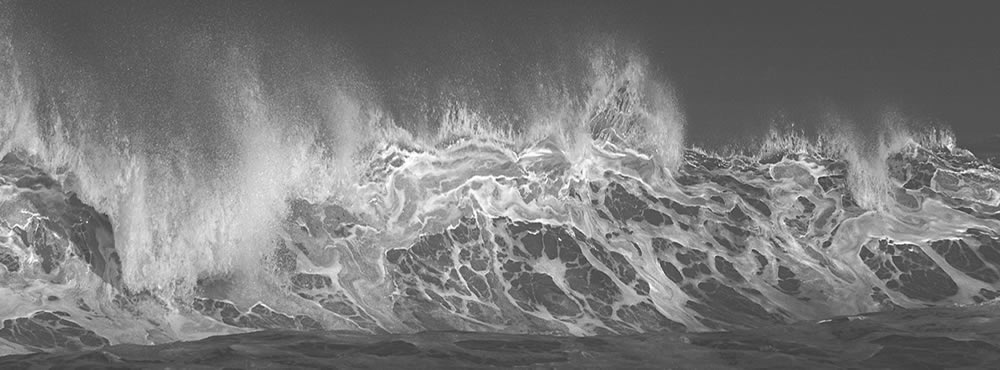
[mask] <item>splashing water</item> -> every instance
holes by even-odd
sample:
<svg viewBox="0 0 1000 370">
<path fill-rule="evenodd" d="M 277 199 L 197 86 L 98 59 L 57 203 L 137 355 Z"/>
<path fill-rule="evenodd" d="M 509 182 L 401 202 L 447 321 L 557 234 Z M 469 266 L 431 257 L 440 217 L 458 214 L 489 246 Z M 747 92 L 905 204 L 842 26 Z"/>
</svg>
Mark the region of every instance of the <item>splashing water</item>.
<svg viewBox="0 0 1000 370">
<path fill-rule="evenodd" d="M 685 118 L 676 93 L 636 48 L 622 48 L 607 40 L 582 46 L 583 71 L 571 87 L 540 84 L 519 125 L 461 98 L 433 108 L 432 123 L 396 121 L 362 73 L 342 57 L 304 67 L 231 40 L 193 32 L 177 40 L 192 46 L 161 69 L 171 82 L 148 89 L 107 77 L 34 39 L 12 37 L 6 24 L 0 41 L 0 142 L 4 158 L 0 165 L 0 288 L 5 299 L 1 304 L 0 353 L 96 348 L 111 343 L 159 343 L 264 329 L 336 329 L 375 334 L 446 330 L 586 335 L 745 329 L 882 310 L 981 303 L 1000 296 L 1000 172 L 957 147 L 947 128 L 915 128 L 902 113 L 887 108 L 878 114 L 876 129 L 863 128 L 833 109 L 816 137 L 774 127 L 750 154 L 685 148 Z M 52 342 L 24 333 L 55 332 Z"/>
</svg>

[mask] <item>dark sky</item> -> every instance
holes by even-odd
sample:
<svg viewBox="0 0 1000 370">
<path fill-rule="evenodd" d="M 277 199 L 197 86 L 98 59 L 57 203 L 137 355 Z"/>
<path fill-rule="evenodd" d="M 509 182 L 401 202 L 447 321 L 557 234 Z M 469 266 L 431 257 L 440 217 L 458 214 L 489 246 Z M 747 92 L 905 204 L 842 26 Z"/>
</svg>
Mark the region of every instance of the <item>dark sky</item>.
<svg viewBox="0 0 1000 370">
<path fill-rule="evenodd" d="M 709 145 L 732 142 L 765 129 L 778 112 L 809 126 L 823 106 L 835 105 L 864 124 L 881 107 L 892 105 L 915 119 L 947 123 L 956 130 L 961 145 L 982 153 L 1000 151 L 1000 42 L 995 13 L 984 7 L 940 3 L 930 8 L 911 2 L 838 1 L 834 2 L 712 2 L 523 1 L 503 2 L 348 2 L 328 1 L 282 3 L 192 2 L 130 3 L 98 2 L 25 2 L 23 14 L 83 62 L 114 71 L 129 50 L 147 50 L 169 34 L 193 28 L 234 35 L 229 40 L 266 40 L 262 46 L 280 54 L 291 40 L 313 49 L 328 43 L 346 49 L 371 78 L 374 90 L 397 92 L 381 95 L 390 106 L 401 107 L 414 103 L 413 95 L 442 94 L 441 79 L 472 80 L 472 92 L 487 100 L 515 100 L 505 91 L 516 88 L 514 81 L 528 81 L 542 69 L 574 68 L 565 51 L 594 35 L 611 34 L 615 40 L 635 45 L 651 60 L 651 67 L 668 78 L 677 91 L 688 122 L 689 141 Z M 143 60 L 155 62 L 149 51 Z"/>
</svg>

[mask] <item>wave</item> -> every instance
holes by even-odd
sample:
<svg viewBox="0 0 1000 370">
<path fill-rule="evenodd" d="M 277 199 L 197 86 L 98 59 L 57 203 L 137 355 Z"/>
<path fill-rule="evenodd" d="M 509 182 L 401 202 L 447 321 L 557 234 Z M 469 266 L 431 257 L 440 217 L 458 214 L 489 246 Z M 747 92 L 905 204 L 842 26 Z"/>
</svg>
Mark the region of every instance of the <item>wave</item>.
<svg viewBox="0 0 1000 370">
<path fill-rule="evenodd" d="M 583 158 L 571 159 L 550 141 L 516 151 L 506 144 L 469 138 L 438 149 L 386 145 L 376 152 L 352 198 L 330 198 L 319 202 L 293 197 L 269 249 L 251 268 L 202 273 L 188 296 L 137 291 L 114 272 L 130 262 L 116 259 L 118 229 L 112 241 L 62 243 L 62 255 L 45 257 L 37 239 L 15 237 L 20 229 L 61 237 L 67 229 L 45 223 L 69 209 L 104 218 L 60 189 L 57 181 L 9 156 L 3 171 L 11 212 L 27 209 L 39 214 L 9 228 L 5 249 L 18 268 L 7 267 L 4 286 L 20 299 L 52 298 L 44 304 L 14 304 L 3 310 L 8 317 L 33 318 L 37 309 L 63 313 L 61 320 L 94 319 L 85 333 L 114 342 L 154 343 L 260 329 L 337 329 L 376 333 L 404 333 L 425 330 L 464 330 L 517 333 L 620 334 L 651 331 L 695 331 L 744 328 L 890 309 L 983 302 L 997 297 L 996 227 L 1000 213 L 999 172 L 963 151 L 910 146 L 887 159 L 893 201 L 880 211 L 864 210 L 854 198 L 847 178 L 851 168 L 846 161 L 808 152 L 788 152 L 778 157 L 717 156 L 696 150 L 686 150 L 684 163 L 675 171 L 655 172 L 655 158 L 608 142 L 591 146 Z M 92 234 L 112 235 L 111 223 L 94 225 Z M 121 321 L 143 320 L 144 324 L 122 330 Z M 78 288 L 105 285 L 96 296 Z M 44 348 L 13 335 L 8 341 Z M 643 180 L 652 176 L 666 176 L 657 182 Z M 46 194 L 44 203 L 30 194 Z"/>
<path fill-rule="evenodd" d="M 146 65 L 146 71 L 115 70 L 122 78 L 73 57 L 42 34 L 19 33 L 25 26 L 5 20 L 0 46 L 0 132 L 2 219 L 0 286 L 11 300 L 0 303 L 0 316 L 10 318 L 0 330 L 5 352 L 89 348 L 111 343 L 158 343 L 269 328 L 349 330 L 372 333 L 459 330 L 587 335 L 744 328 L 889 309 L 984 302 L 997 297 L 1000 268 L 998 171 L 959 148 L 947 128 L 917 125 L 902 113 L 886 107 L 874 115 L 877 125 L 865 126 L 831 108 L 817 134 L 808 135 L 783 124 L 745 148 L 699 149 L 685 142 L 686 119 L 676 92 L 639 50 L 607 39 L 586 43 L 570 57 L 585 68 L 525 88 L 520 118 L 497 113 L 473 97 L 426 103 L 406 116 L 392 112 L 385 96 L 340 49 L 298 59 L 271 55 L 258 44 L 197 32 L 178 36 L 168 63 Z M 59 342 L 39 342 L 22 333 L 58 332 Z M 427 121 L 399 121 L 425 113 Z"/>
<path fill-rule="evenodd" d="M 583 78 L 588 90 L 583 97 L 570 97 L 563 89 L 546 92 L 562 102 L 584 102 L 558 114 L 541 117 L 526 129 L 514 130 L 459 103 L 448 104 L 435 131 L 401 128 L 360 88 L 337 87 L 364 79 L 343 70 L 318 68 L 305 75 L 330 85 L 294 80 L 273 81 L 263 70 L 289 67 L 286 61 L 263 60 L 252 47 L 216 46 L 206 39 L 178 60 L 183 75 L 170 75 L 182 86 L 154 89 L 154 96 L 125 96 L 107 91 L 135 89 L 116 80 L 85 77 L 95 72 L 74 65 L 65 55 L 36 46 L 46 41 L 7 37 L 4 57 L 6 82 L 3 154 L 15 152 L 51 173 L 68 174 L 70 190 L 112 218 L 125 264 L 125 282 L 135 289 L 178 290 L 184 295 L 199 277 L 239 269 L 254 269 L 260 257 L 269 252 L 290 196 L 318 200 L 330 197 L 350 198 L 366 161 L 376 148 L 392 142 L 427 149 L 445 146 L 460 138 L 476 138 L 522 148 L 546 138 L 572 153 L 578 153 L 596 138 L 614 138 L 653 155 L 665 166 L 676 166 L 683 148 L 683 120 L 670 93 L 658 83 L 645 77 L 646 63 L 634 53 L 620 53 L 607 47 L 593 52 L 590 71 Z M 207 58 L 219 61 L 206 71 L 188 66 Z M 201 89 L 193 96 L 185 96 L 192 89 Z"/>
</svg>

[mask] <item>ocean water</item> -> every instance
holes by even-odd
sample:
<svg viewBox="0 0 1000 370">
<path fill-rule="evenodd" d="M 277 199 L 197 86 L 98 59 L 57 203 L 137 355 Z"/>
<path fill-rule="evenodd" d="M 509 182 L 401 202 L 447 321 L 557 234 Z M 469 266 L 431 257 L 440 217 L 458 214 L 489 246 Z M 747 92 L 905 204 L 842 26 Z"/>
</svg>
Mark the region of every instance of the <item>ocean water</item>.
<svg viewBox="0 0 1000 370">
<path fill-rule="evenodd" d="M 186 53 L 142 73 L 128 69 L 108 74 L 52 47 L 43 35 L 22 35 L 16 21 L 3 17 L 0 53 L 0 356 L 0 366 L 29 367 L 62 363 L 103 367 L 548 366 L 721 368 L 730 367 L 836 367 L 988 366 L 1000 356 L 995 298 L 1000 297 L 1000 169 L 958 146 L 948 126 L 917 122 L 892 107 L 877 110 L 868 127 L 830 111 L 821 125 L 806 131 L 782 123 L 736 147 L 700 148 L 684 141 L 688 125 L 678 94 L 638 49 L 599 38 L 572 55 L 581 70 L 571 73 L 572 88 L 539 76 L 514 118 L 459 98 L 431 104 L 421 122 L 404 121 L 364 87 L 364 73 L 342 67 L 306 67 L 246 45 L 195 32 L 180 36 Z"/>
</svg>

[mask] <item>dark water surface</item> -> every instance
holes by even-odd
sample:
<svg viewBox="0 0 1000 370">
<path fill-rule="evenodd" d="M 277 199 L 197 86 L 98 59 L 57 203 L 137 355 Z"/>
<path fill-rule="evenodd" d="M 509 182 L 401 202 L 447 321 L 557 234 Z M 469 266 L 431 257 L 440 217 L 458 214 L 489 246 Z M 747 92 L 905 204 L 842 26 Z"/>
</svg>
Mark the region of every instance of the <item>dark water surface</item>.
<svg viewBox="0 0 1000 370">
<path fill-rule="evenodd" d="M 517 367 L 540 368 L 663 368 L 667 369 L 788 368 L 838 369 L 843 368 L 989 368 L 1000 360 L 1000 322 L 996 305 L 989 304 L 969 307 L 921 309 L 835 318 L 827 320 L 728 332 L 698 333 L 652 333 L 621 336 L 569 337 L 565 336 L 501 334 L 466 332 L 428 332 L 406 335 L 369 335 L 341 332 L 264 331 L 246 334 L 212 337 L 197 341 L 148 346 L 124 344 L 96 350 L 69 353 L 17 355 L 0 358 L 0 366 L 11 369 L 59 367 L 73 368 L 468 368 Z"/>
</svg>

